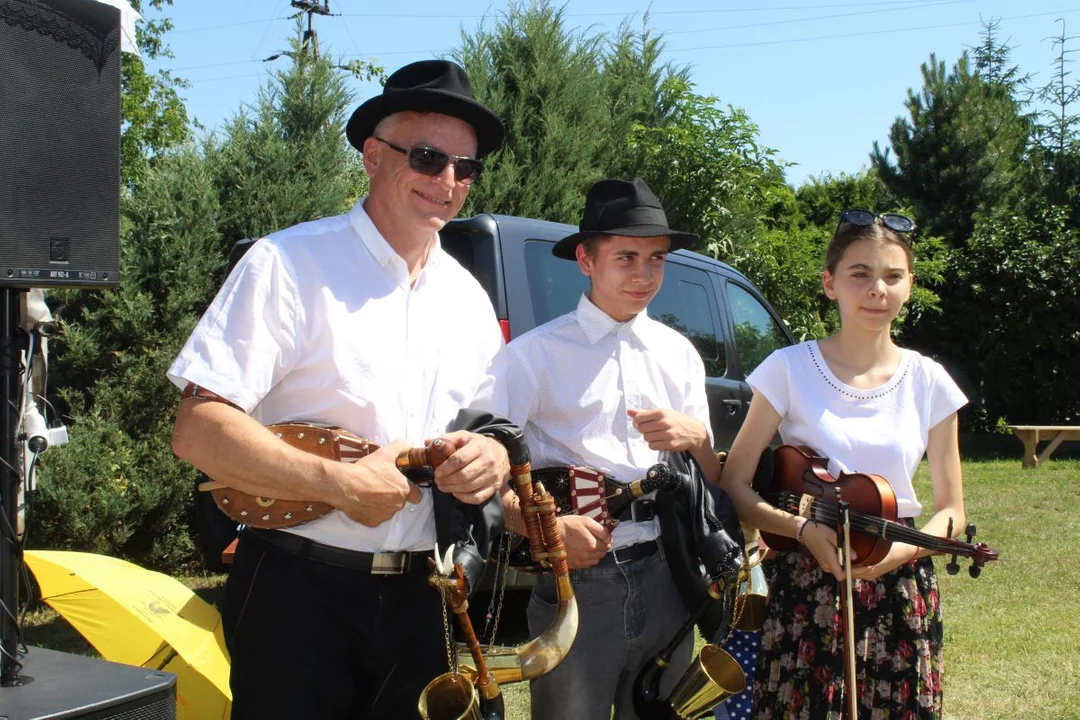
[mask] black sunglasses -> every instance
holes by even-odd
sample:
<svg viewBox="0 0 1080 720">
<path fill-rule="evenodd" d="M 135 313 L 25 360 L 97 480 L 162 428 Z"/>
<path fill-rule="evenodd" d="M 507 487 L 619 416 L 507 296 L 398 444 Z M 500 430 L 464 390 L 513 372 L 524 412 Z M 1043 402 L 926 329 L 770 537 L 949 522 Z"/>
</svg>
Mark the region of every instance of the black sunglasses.
<svg viewBox="0 0 1080 720">
<path fill-rule="evenodd" d="M 873 225 L 878 218 L 884 226 L 899 233 L 908 234 L 914 232 L 916 225 L 912 219 L 903 215 L 893 213 L 877 214 L 863 209 L 845 209 L 840 216 L 840 223 L 849 223 L 861 227 Z"/>
<path fill-rule="evenodd" d="M 465 184 L 473 183 L 480 175 L 483 167 L 482 161 L 478 159 L 454 155 L 426 146 L 417 146 L 406 148 L 394 144 L 377 136 L 371 136 L 378 141 L 403 154 L 407 157 L 411 169 L 419 173 L 431 176 L 439 175 L 452 161 L 456 181 Z"/>
</svg>

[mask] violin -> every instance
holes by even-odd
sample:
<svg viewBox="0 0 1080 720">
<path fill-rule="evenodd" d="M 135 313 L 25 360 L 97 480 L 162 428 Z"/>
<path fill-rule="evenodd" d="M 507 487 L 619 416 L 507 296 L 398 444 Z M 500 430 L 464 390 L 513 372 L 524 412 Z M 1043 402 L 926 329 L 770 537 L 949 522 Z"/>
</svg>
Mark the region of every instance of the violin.
<svg viewBox="0 0 1080 720">
<path fill-rule="evenodd" d="M 769 504 L 788 512 L 834 528 L 838 522 L 837 497 L 847 504 L 851 530 L 851 550 L 855 556 L 850 562 L 853 567 L 871 566 L 879 562 L 888 554 L 893 542 L 901 542 L 953 557 L 946 567 L 950 575 L 959 572 L 958 556 L 971 558 L 970 576 L 978 577 L 984 564 L 998 559 L 999 552 L 983 543 L 972 543 L 976 526 L 969 524 L 966 529 L 967 541 L 927 534 L 898 522 L 896 496 L 889 482 L 883 477 L 871 474 L 842 472 L 835 479 L 828 471 L 828 459 L 806 446 L 783 445 L 772 451 L 773 473 L 757 472 L 753 487 Z M 762 532 L 762 537 L 768 546 L 780 552 L 798 550 L 801 546 L 793 538 Z"/>
</svg>

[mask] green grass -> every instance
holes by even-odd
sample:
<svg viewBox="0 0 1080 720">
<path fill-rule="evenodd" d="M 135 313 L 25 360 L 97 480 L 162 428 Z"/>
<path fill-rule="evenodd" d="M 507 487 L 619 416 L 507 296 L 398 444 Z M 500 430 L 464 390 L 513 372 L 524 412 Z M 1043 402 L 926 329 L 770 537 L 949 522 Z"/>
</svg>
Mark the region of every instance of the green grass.
<svg viewBox="0 0 1080 720">
<path fill-rule="evenodd" d="M 937 561 L 941 588 L 945 633 L 945 713 L 947 720 L 988 720 L 1023 717 L 1050 720 L 1079 720 L 1080 714 L 1080 550 L 1080 462 L 1060 460 L 1036 469 L 1021 469 L 1019 460 L 965 463 L 965 497 L 968 519 L 979 527 L 976 539 L 1000 551 L 1001 559 L 987 566 L 979 579 L 971 579 L 964 568 L 954 577 L 944 572 L 945 559 Z M 931 497 L 925 464 L 916 479 L 919 497 Z"/>
<path fill-rule="evenodd" d="M 1000 551 L 1001 559 L 986 566 L 980 578 L 972 579 L 967 572 L 968 561 L 961 559 L 961 573 L 951 577 L 945 572 L 946 557 L 938 560 L 945 629 L 945 720 L 1000 720 L 1020 718 L 1039 720 L 1080 720 L 1080 532 L 1080 460 L 1056 460 L 1034 470 L 1022 470 L 1019 458 L 1007 460 L 965 461 L 965 496 L 969 521 L 978 525 L 977 539 Z M 92 655 L 93 651 L 63 620 L 46 608 L 31 613 L 26 636 L 29 644 Z M 529 718 L 527 684 L 521 683 L 503 686 L 508 720 Z M 222 576 L 197 576 L 180 578 L 212 603 L 219 594 Z M 519 645 L 524 620 L 503 618 L 506 635 L 500 642 Z M 925 463 L 916 478 L 917 493 L 929 505 L 931 495 Z M 524 607 L 519 601 L 507 610 L 523 616 Z"/>
</svg>

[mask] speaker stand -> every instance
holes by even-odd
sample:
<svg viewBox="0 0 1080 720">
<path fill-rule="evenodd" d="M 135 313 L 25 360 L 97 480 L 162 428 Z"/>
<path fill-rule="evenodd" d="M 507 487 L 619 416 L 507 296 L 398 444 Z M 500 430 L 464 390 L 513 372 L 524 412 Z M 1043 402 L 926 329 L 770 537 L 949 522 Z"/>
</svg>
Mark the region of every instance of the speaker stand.
<svg viewBox="0 0 1080 720">
<path fill-rule="evenodd" d="M 19 391 L 21 372 L 20 365 L 22 344 L 25 339 L 19 324 L 19 289 L 5 288 L 0 291 L 0 506 L 0 604 L 0 687 L 18 684 L 18 664 L 16 656 L 18 649 L 17 599 L 18 564 L 21 560 L 17 557 L 18 491 L 22 474 L 18 466 L 16 434 L 19 421 L 18 412 L 21 405 Z"/>
</svg>

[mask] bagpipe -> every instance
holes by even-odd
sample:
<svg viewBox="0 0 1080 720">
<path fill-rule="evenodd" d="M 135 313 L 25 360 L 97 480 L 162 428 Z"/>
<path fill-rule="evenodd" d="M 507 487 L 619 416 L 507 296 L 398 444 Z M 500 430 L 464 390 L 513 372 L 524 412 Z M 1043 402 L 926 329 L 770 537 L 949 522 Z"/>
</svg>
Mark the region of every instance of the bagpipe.
<svg viewBox="0 0 1080 720">
<path fill-rule="evenodd" d="M 552 624 L 539 636 L 519 647 L 481 647 L 468 614 L 468 597 L 471 587 L 460 565 L 439 557 L 437 549 L 429 582 L 443 594 L 445 606 L 450 606 L 464 637 L 464 643 L 452 644 L 450 626 L 444 615 L 449 671 L 433 680 L 422 693 L 417 707 L 423 720 L 503 720 L 504 708 L 500 685 L 534 679 L 554 669 L 566 655 L 576 636 L 578 625 L 577 607 L 570 581 L 566 550 L 556 520 L 556 503 L 542 483 L 533 480 L 528 449 L 519 429 L 508 424 L 492 433 L 507 449 L 511 467 L 511 486 L 518 498 L 533 563 L 556 576 L 557 608 Z"/>
<path fill-rule="evenodd" d="M 760 630 L 768 590 L 761 564 L 765 554 L 747 545 L 735 511 L 726 494 L 716 485 L 704 480 L 696 463 L 685 453 L 668 458 L 681 481 L 676 489 L 658 491 L 656 497 L 662 540 L 676 586 L 690 615 L 664 648 L 638 672 L 633 685 L 634 712 L 643 720 L 693 720 L 711 716 L 716 705 L 746 688 L 746 675 L 736 659 L 718 643 L 706 643 L 666 698 L 660 697 L 659 685 L 676 649 L 695 626 L 706 639 L 730 634 L 734 630 Z"/>
<path fill-rule="evenodd" d="M 723 628 L 741 627 L 760 621 L 766 591 L 759 557 L 750 561 L 742 545 L 742 533 L 730 502 L 719 487 L 706 482 L 690 456 L 673 456 L 649 468 L 641 480 L 620 486 L 591 468 L 561 468 L 561 493 L 556 497 L 536 475 L 553 476 L 547 471 L 530 472 L 526 445 L 503 442 L 511 453 L 513 487 L 522 510 L 532 569 L 554 572 L 559 606 L 551 626 L 539 637 L 520 648 L 482 648 L 467 613 L 467 587 L 456 568 L 436 558 L 431 583 L 442 591 L 465 637 L 455 648 L 446 634 L 451 671 L 435 679 L 422 694 L 418 709 L 425 720 L 503 720 L 500 684 L 532 679 L 552 670 L 567 653 L 576 633 L 577 617 L 564 549 L 555 518 L 566 513 L 589 514 L 610 528 L 627 516 L 627 504 L 652 492 L 661 528 L 661 539 L 676 586 L 691 615 L 665 648 L 636 675 L 634 687 L 635 712 L 645 720 L 681 720 L 708 715 L 721 700 L 744 689 L 745 676 L 737 661 L 717 644 L 706 645 L 666 699 L 659 696 L 659 684 L 675 649 L 695 626 L 709 636 Z"/>
</svg>

